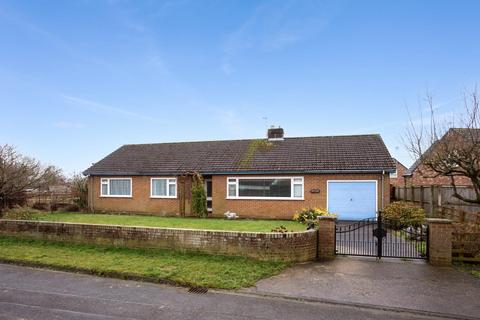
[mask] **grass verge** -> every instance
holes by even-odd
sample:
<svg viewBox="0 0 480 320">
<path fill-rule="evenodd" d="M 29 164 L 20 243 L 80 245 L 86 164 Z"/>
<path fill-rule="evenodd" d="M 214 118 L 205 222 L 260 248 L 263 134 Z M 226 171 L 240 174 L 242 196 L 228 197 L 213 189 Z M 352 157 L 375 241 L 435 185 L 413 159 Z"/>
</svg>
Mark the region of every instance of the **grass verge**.
<svg viewBox="0 0 480 320">
<path fill-rule="evenodd" d="M 137 249 L 105 247 L 77 244 L 70 244 L 22 239 L 14 237 L 0 236 L 0 261 L 70 271 L 75 271 L 97 275 L 173 284 L 184 286 L 197 286 L 226 289 L 234 289 L 253 285 L 260 279 L 277 274 L 290 265 L 288 263 L 259 261 L 241 257 L 216 256 L 199 253 L 183 252 L 155 249 Z"/>
<path fill-rule="evenodd" d="M 145 216 L 104 214 L 68 213 L 41 213 L 32 215 L 34 219 L 44 221 L 85 223 L 100 224 L 107 224 L 137 226 L 199 229 L 237 231 L 260 232 L 269 232 L 273 229 L 282 225 L 286 227 L 289 231 L 301 231 L 306 230 L 306 225 L 293 221 L 263 220 L 229 220 L 213 218 L 190 218 L 168 217 Z"/>
</svg>

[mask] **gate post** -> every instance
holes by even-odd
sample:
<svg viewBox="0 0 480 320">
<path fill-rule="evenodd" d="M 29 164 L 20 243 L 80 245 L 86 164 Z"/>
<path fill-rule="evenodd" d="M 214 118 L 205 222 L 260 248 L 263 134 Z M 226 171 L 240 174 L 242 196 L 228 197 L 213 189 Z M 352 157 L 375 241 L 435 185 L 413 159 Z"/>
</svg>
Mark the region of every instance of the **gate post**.
<svg viewBox="0 0 480 320">
<path fill-rule="evenodd" d="M 317 255 L 319 260 L 330 260 L 335 258 L 335 238 L 336 236 L 335 231 L 335 227 L 336 217 L 332 216 L 317 216 L 318 224 L 318 234 Z"/>
<path fill-rule="evenodd" d="M 429 261 L 432 265 L 443 266 L 450 265 L 452 260 L 452 221 L 447 219 L 428 218 L 430 219 L 426 219 L 428 226 L 428 242 L 427 240 L 428 247 Z"/>
</svg>

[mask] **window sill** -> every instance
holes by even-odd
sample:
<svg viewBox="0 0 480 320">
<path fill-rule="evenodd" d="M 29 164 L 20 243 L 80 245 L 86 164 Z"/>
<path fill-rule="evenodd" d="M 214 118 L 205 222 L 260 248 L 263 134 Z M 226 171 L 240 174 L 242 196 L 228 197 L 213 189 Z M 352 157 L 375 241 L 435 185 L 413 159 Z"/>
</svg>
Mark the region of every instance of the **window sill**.
<svg viewBox="0 0 480 320">
<path fill-rule="evenodd" d="M 122 195 L 101 195 L 100 198 L 132 198 L 131 194 L 130 196 L 124 195 L 126 196 Z"/>
<path fill-rule="evenodd" d="M 226 197 L 227 200 L 262 200 L 273 201 L 277 200 L 282 201 L 302 201 L 306 199 L 302 198 L 295 198 L 277 197 Z"/>
<path fill-rule="evenodd" d="M 177 197 L 175 196 L 150 196 L 151 199 L 177 199 Z"/>
</svg>

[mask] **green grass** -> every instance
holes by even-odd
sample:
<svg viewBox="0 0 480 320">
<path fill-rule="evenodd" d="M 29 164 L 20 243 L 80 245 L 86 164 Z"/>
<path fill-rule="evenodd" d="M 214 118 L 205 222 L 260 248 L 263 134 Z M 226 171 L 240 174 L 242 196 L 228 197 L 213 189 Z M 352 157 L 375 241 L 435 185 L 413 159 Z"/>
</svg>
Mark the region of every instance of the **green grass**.
<svg viewBox="0 0 480 320">
<path fill-rule="evenodd" d="M 155 227 L 180 228 L 218 230 L 243 231 L 256 232 L 269 232 L 274 228 L 283 225 L 290 231 L 299 231 L 306 230 L 306 225 L 293 221 L 263 220 L 248 220 L 244 219 L 236 220 L 231 220 L 211 218 L 189 218 L 128 215 L 96 214 L 72 213 L 42 213 L 33 215 L 35 219 L 45 221 L 68 222 L 102 224 Z"/>
<path fill-rule="evenodd" d="M 258 261 L 241 257 L 216 256 L 199 253 L 187 253 L 156 249 L 137 249 L 104 247 L 76 244 L 67 244 L 55 242 L 45 242 L 38 240 L 30 240 L 13 237 L 0 236 L 0 261 L 55 268 L 55 269 L 81 271 L 93 274 L 125 278 L 137 278 L 155 282 L 165 282 L 188 286 L 203 286 L 213 288 L 232 289 L 254 285 L 260 279 L 274 275 L 288 267 L 289 263 Z"/>
<path fill-rule="evenodd" d="M 480 264 L 478 263 L 470 263 L 458 262 L 454 262 L 453 264 L 455 268 L 461 271 L 469 273 L 475 277 L 480 278 Z"/>
<path fill-rule="evenodd" d="M 411 242 L 413 246 L 414 246 L 416 251 L 420 253 L 424 256 L 426 256 L 427 252 L 426 241 L 420 241 L 410 240 L 409 235 L 411 235 L 407 232 L 403 230 L 399 230 L 401 231 L 394 231 L 395 236 L 400 237 L 404 239 L 409 242 Z"/>
</svg>

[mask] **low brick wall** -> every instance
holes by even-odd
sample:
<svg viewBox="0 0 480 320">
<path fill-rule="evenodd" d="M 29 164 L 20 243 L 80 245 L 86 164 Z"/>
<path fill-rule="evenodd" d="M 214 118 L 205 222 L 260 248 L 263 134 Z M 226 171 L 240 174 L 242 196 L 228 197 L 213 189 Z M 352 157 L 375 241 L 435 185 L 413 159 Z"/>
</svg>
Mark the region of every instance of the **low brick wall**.
<svg viewBox="0 0 480 320">
<path fill-rule="evenodd" d="M 100 245 L 107 245 L 136 248 L 155 248 L 203 252 L 205 253 L 248 257 L 261 260 L 267 260 L 301 262 L 315 260 L 317 253 L 317 232 L 313 230 L 300 232 L 286 233 L 265 233 L 218 231 L 187 229 L 138 227 L 52 222 L 28 221 L 21 220 L 0 220 L 0 234 L 20 236 L 29 238 Z"/>
</svg>

